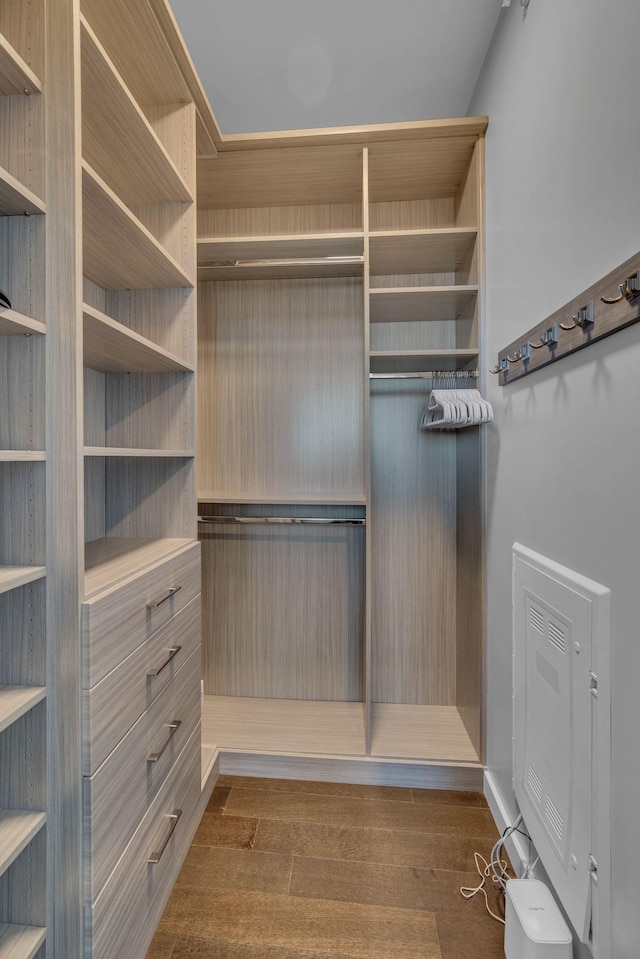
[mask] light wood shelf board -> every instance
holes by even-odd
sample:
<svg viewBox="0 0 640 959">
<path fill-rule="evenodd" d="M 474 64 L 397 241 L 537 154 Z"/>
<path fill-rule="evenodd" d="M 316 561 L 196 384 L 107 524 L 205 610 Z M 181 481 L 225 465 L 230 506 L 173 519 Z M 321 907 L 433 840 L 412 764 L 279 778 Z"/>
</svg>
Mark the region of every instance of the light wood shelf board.
<svg viewBox="0 0 640 959">
<path fill-rule="evenodd" d="M 440 139 L 426 139 L 373 144 L 369 151 L 369 199 L 371 203 L 455 196 L 471 161 L 477 138 L 473 136 L 450 137 L 445 135 Z"/>
<path fill-rule="evenodd" d="M 85 446 L 84 451 L 84 457 L 123 457 L 146 458 L 193 458 L 195 454 L 193 450 L 149 449 L 143 448 L 127 448 L 101 447 Z"/>
<path fill-rule="evenodd" d="M 359 702 L 333 702 L 302 700 L 286 700 L 214 696 L 205 695 L 202 716 L 202 741 L 208 744 L 216 743 L 220 751 L 239 749 L 251 749 L 283 753 L 316 755 L 320 754 L 360 756 L 365 752 L 364 737 L 363 704 Z"/>
<path fill-rule="evenodd" d="M 107 136 L 112 143 L 117 129 L 117 150 L 111 155 L 114 162 L 109 164 L 107 179 L 120 198 L 127 203 L 145 204 L 162 203 L 190 203 L 193 199 L 185 183 L 164 146 L 126 86 L 86 19 L 81 15 L 83 114 L 83 152 L 92 166 L 95 157 L 102 163 L 108 162 L 104 141 Z"/>
<path fill-rule="evenodd" d="M 371 322 L 397 322 L 431 320 L 440 320 L 451 321 L 457 319 L 470 302 L 478 294 L 478 287 L 473 285 L 460 286 L 379 288 L 370 290 Z"/>
<path fill-rule="evenodd" d="M 363 262 L 346 263 L 280 264 L 276 263 L 232 265 L 237 260 L 259 260 L 359 256 L 363 256 L 364 238 L 362 232 L 328 234 L 226 238 L 205 237 L 198 240 L 198 275 L 200 280 L 303 278 L 345 276 L 360 276 L 363 270 Z"/>
<path fill-rule="evenodd" d="M 190 539 L 174 538 L 151 539 L 147 538 L 105 537 L 85 544 L 85 564 L 84 595 L 85 599 L 158 562 L 169 557 L 194 542 Z"/>
<path fill-rule="evenodd" d="M 0 594 L 4 593 L 44 578 L 46 574 L 46 567 L 42 566 L 0 566 Z"/>
<path fill-rule="evenodd" d="M 366 505 L 366 494 L 342 493 L 333 494 L 327 493 L 254 494 L 242 492 L 224 491 L 204 491 L 197 494 L 198 502 L 223 504 L 230 503 L 260 505 L 330 505 L 359 506 Z"/>
<path fill-rule="evenodd" d="M 46 460 L 46 452 L 39 450 L 0 450 L 0 462 L 37 462 Z"/>
<path fill-rule="evenodd" d="M 193 284 L 189 276 L 89 165 L 85 160 L 82 164 L 83 196 L 83 242 L 84 272 L 87 278 L 105 289 L 136 289 L 181 287 L 190 288 Z"/>
<path fill-rule="evenodd" d="M 424 372 L 432 370 L 458 370 L 463 369 L 478 358 L 478 350 L 472 351 L 458 349 L 445 349 L 441 350 L 371 351 L 370 356 L 370 372 L 385 373 L 410 372 Z"/>
<path fill-rule="evenodd" d="M 46 939 L 46 929 L 41 927 L 22 925 L 11 923 L 0 923 L 0 959 L 33 959 Z"/>
<path fill-rule="evenodd" d="M 9 42 L 4 35 L 0 33 L 0 95 L 24 94 L 27 90 L 31 93 L 41 93 L 41 84 L 39 79 L 33 71 Z"/>
<path fill-rule="evenodd" d="M 44 825 L 46 821 L 46 814 L 42 812 L 31 812 L 13 809 L 0 809 L 0 874 L 1 876 L 32 840 Z"/>
<path fill-rule="evenodd" d="M 46 205 L 40 198 L 4 168 L 0 166 L 0 216 L 34 215 L 46 213 Z"/>
<path fill-rule="evenodd" d="M 471 763 L 479 762 L 478 756 L 470 740 L 456 706 L 408 705 L 381 703 L 372 703 L 372 757 L 392 757 L 408 759 Z"/>
<path fill-rule="evenodd" d="M 128 373 L 133 372 L 194 372 L 194 367 L 179 357 L 85 303 L 83 307 L 83 335 L 84 366 L 100 372 Z"/>
<path fill-rule="evenodd" d="M 200 282 L 227 280 L 326 279 L 345 277 L 358 277 L 363 275 L 363 262 L 344 263 L 327 261 L 326 263 L 286 264 L 270 264 L 262 266 L 241 266 L 213 267 L 203 266 L 198 268 L 198 278 Z"/>
<path fill-rule="evenodd" d="M 424 273 L 444 273 L 455 272 L 477 236 L 477 230 L 458 228 L 398 231 L 379 231 L 370 233 L 370 275 Z"/>
<path fill-rule="evenodd" d="M 206 789 L 212 774 L 217 778 L 216 768 L 216 764 L 219 764 L 219 751 L 217 746 L 213 745 L 203 745 L 201 748 L 201 792 Z"/>
<path fill-rule="evenodd" d="M 14 686 L 0 685 L 0 733 L 17 720 L 45 698 L 47 688 L 38 686 Z"/>
<path fill-rule="evenodd" d="M 0 335 L 29 335 L 36 334 L 40 335 L 46 333 L 46 324 L 11 309 L 9 310 L 0 309 Z"/>
</svg>

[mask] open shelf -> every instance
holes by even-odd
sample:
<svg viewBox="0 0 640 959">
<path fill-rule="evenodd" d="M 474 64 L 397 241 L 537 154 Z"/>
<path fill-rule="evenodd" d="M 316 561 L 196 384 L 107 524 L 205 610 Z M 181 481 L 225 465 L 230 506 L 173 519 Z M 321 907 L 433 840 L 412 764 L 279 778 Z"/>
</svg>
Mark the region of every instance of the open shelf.
<svg viewBox="0 0 640 959">
<path fill-rule="evenodd" d="M 39 79 L 36 75 L 8 41 L 4 35 L 0 33 L 0 95 L 10 95 L 41 92 L 41 84 Z"/>
<path fill-rule="evenodd" d="M 42 927 L 29 926 L 11 923 L 0 923 L 0 959 L 33 959 L 41 946 L 46 941 L 46 929 Z"/>
<path fill-rule="evenodd" d="M 380 231 L 370 233 L 370 275 L 425 273 L 454 273 L 477 237 L 477 231 L 464 228 L 449 228 L 400 231 Z"/>
<path fill-rule="evenodd" d="M 458 318 L 478 292 L 477 285 L 459 286 L 380 288 L 370 290 L 370 322 L 396 322 L 434 320 L 452 321 Z"/>
<path fill-rule="evenodd" d="M 22 314 L 14 310 L 6 310 L 2 309 L 0 312 L 0 335 L 21 335 L 46 334 L 46 327 L 44 323 Z"/>
<path fill-rule="evenodd" d="M 83 114 L 82 118 L 83 154 L 89 163 L 103 172 L 106 180 L 125 203 L 146 204 L 182 202 L 191 203 L 193 198 L 167 151 L 131 94 L 86 19 L 81 15 Z"/>
<path fill-rule="evenodd" d="M 256 494 L 227 491 L 204 491 L 196 495 L 199 503 L 263 505 L 298 505 L 359 506 L 366 505 L 366 494 L 342 493 L 292 493 Z"/>
<path fill-rule="evenodd" d="M 46 821 L 46 814 L 42 812 L 31 812 L 13 809 L 0 809 L 0 874 L 1 876 L 32 840 L 44 825 Z"/>
<path fill-rule="evenodd" d="M 178 538 L 143 538 L 105 537 L 85 544 L 85 569 L 84 594 L 86 598 L 138 572 L 159 561 L 169 557 L 183 547 L 191 544 L 194 540 Z"/>
<path fill-rule="evenodd" d="M 46 567 L 42 566 L 0 566 L 0 594 L 4 593 L 36 581 L 45 577 L 46 573 Z"/>
<path fill-rule="evenodd" d="M 470 740 L 457 708 L 452 706 L 406 705 L 383 703 L 373 703 L 371 709 L 371 755 L 380 758 L 387 757 L 445 762 L 479 763 L 478 756 Z"/>
<path fill-rule="evenodd" d="M 83 259 L 85 277 L 106 289 L 190 288 L 194 284 L 182 268 L 89 165 L 84 159 L 82 165 L 83 199 Z"/>
<path fill-rule="evenodd" d="M 41 214 L 46 212 L 46 205 L 41 199 L 4 168 L 0 166 L 0 216 L 29 215 Z"/>
<path fill-rule="evenodd" d="M 85 446 L 84 451 L 84 457 L 118 457 L 151 458 L 193 458 L 195 454 L 193 450 L 152 449 L 140 448 L 122 448 Z"/>
<path fill-rule="evenodd" d="M 84 366 L 100 372 L 130 373 L 137 372 L 194 372 L 194 367 L 179 357 L 119 323 L 100 311 L 84 303 L 83 308 L 83 338 Z"/>
<path fill-rule="evenodd" d="M 361 702 L 337 702 L 230 697 L 204 695 L 202 716 L 202 741 L 206 744 L 215 744 L 223 751 L 257 751 L 275 753 L 365 756 L 363 709 Z"/>
<path fill-rule="evenodd" d="M 37 462 L 46 460 L 46 452 L 39 450 L 0 450 L 0 462 Z"/>
<path fill-rule="evenodd" d="M 301 278 L 351 276 L 362 275 L 363 262 L 354 261 L 346 263 L 334 262 L 330 259 L 322 263 L 323 258 L 363 257 L 364 237 L 363 232 L 298 235 L 247 237 L 207 237 L 198 239 L 198 274 L 200 280 Z M 309 263 L 286 262 L 300 259 L 317 260 Z M 282 263 L 268 262 L 273 260 L 282 260 Z"/>
<path fill-rule="evenodd" d="M 37 686 L 14 686 L 0 685 L 0 733 L 17 720 L 45 698 L 46 694 L 46 688 Z"/>
<path fill-rule="evenodd" d="M 435 370 L 462 370 L 478 358 L 478 352 L 459 349 L 443 349 L 441 350 L 371 351 L 370 356 L 370 372 L 375 373 L 425 372 Z"/>
</svg>

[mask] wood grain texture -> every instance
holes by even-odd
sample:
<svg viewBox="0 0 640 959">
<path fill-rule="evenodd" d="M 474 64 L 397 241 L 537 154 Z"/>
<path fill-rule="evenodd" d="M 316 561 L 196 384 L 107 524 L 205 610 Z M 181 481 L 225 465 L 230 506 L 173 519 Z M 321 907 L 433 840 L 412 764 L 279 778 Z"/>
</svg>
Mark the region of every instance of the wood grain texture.
<svg viewBox="0 0 640 959">
<path fill-rule="evenodd" d="M 100 308 L 116 321 L 131 330 L 181 358 L 191 366 L 195 366 L 196 354 L 195 327 L 196 293 L 195 289 L 169 289 L 151 290 L 107 291 L 104 306 Z M 193 242 L 195 250 L 195 236 Z"/>
<path fill-rule="evenodd" d="M 370 352 L 370 372 L 417 372 L 455 370 L 462 370 L 476 363 L 478 355 L 477 351 L 440 349 L 442 350 L 379 350 Z"/>
<path fill-rule="evenodd" d="M 0 216 L 7 216 L 37 215 L 46 212 L 46 204 L 33 191 L 28 188 L 18 179 L 5 169 L 0 168 Z"/>
<path fill-rule="evenodd" d="M 249 788 L 272 792 L 307 793 L 318 795 L 329 795 L 357 797 L 361 799 L 392 799 L 396 801 L 413 801 L 412 792 L 409 788 L 331 782 L 233 776 L 220 775 L 216 789 Z"/>
<path fill-rule="evenodd" d="M 46 328 L 42 322 L 31 318 L 14 310 L 5 310 L 4 308 L 0 314 L 0 336 L 20 336 L 38 334 L 45 334 Z"/>
<path fill-rule="evenodd" d="M 381 144 L 370 145 L 369 168 L 370 172 L 369 191 L 370 203 L 455 196 L 472 156 L 477 137 L 473 136 Z"/>
<path fill-rule="evenodd" d="M 0 96 L 25 94 L 26 89 L 31 93 L 38 93 L 41 89 L 40 80 L 29 66 L 6 38 L 0 34 Z"/>
<path fill-rule="evenodd" d="M 93 775 L 84 780 L 85 896 L 86 902 L 95 902 L 115 866 L 193 732 L 200 723 L 200 670 L 198 648 L 179 669 Z M 158 762 L 149 762 L 148 757 L 153 754 L 159 754 Z M 175 722 L 181 724 L 173 731 L 169 725 Z M 199 792 L 201 779 L 198 774 L 197 787 Z"/>
<path fill-rule="evenodd" d="M 188 451 L 176 451 L 176 455 L 163 458 L 142 458 L 118 457 L 107 459 L 105 467 L 105 487 L 107 492 L 105 507 L 105 530 L 108 536 L 119 537 L 179 537 L 194 538 L 196 531 L 195 491 L 195 474 L 192 454 Z"/>
<path fill-rule="evenodd" d="M 478 762 L 477 752 L 470 740 L 457 709 L 453 706 L 402 705 L 394 703 L 374 703 L 372 707 L 372 740 L 371 755 L 376 756 L 415 758 L 427 760 Z"/>
<path fill-rule="evenodd" d="M 362 198 L 361 151 L 358 146 L 313 147 L 304 150 L 294 149 L 254 150 L 239 153 L 220 155 L 213 160 L 205 159 L 198 161 L 198 204 L 201 209 L 229 209 L 259 207 L 298 206 L 335 203 L 340 204 L 360 203 Z"/>
<path fill-rule="evenodd" d="M 203 742 L 216 744 L 222 749 L 261 749 L 275 752 L 294 753 L 363 755 L 364 751 L 362 705 L 358 703 L 270 699 L 239 698 L 205 695 L 202 713 Z"/>
<path fill-rule="evenodd" d="M 0 96 L 0 127 L 4 131 L 0 144 L 0 168 L 10 175 L 9 183 L 28 200 L 28 205 L 23 205 L 17 195 L 15 199 L 15 210 L 19 216 L 27 210 L 30 214 L 44 212 L 45 208 L 46 193 L 44 159 L 44 97 L 37 93 L 31 96 Z M 4 192 L 0 186 L 0 195 Z"/>
<path fill-rule="evenodd" d="M 45 489 L 45 464 L 41 462 L 9 463 L 0 462 L 0 515 L 6 518 L 0 526 L 0 564 L 4 566 L 45 565 L 45 509 L 44 505 Z"/>
<path fill-rule="evenodd" d="M 0 272 L 4 278 L 10 277 L 10 284 L 6 280 L 3 288 L 8 294 L 14 310 L 41 323 L 46 322 L 45 303 L 45 289 L 42 280 L 45 268 L 45 217 L 40 215 L 27 217 L 20 216 L 8 217 L 0 217 Z M 30 328 L 23 332 L 31 332 Z"/>
<path fill-rule="evenodd" d="M 42 566 L 0 566 L 0 595 L 8 591 L 15 590 L 22 586 L 44 578 L 46 574 L 46 567 Z"/>
<path fill-rule="evenodd" d="M 455 573 L 456 569 L 455 438 L 443 434 L 437 437 L 422 435 L 417 428 L 428 398 L 424 388 L 411 381 L 372 381 L 371 423 L 373 556 L 372 581 L 373 609 L 373 680 L 372 697 L 374 702 L 453 705 L 455 701 Z"/>
<path fill-rule="evenodd" d="M 372 232 L 400 231 L 451 228 L 455 226 L 455 198 L 447 197 L 376 202 L 369 202 L 370 226 Z"/>
<path fill-rule="evenodd" d="M 362 381 L 364 366 L 362 347 L 362 281 L 345 279 L 337 280 L 227 282 L 200 285 L 199 363 L 201 388 L 198 402 L 199 444 L 198 487 L 204 490 L 241 490 L 248 493 L 361 493 L 363 456 Z"/>
<path fill-rule="evenodd" d="M 46 695 L 46 687 L 36 687 L 0 685 L 0 733 L 44 699 Z"/>
<path fill-rule="evenodd" d="M 200 644 L 200 598 L 196 597 L 129 655 L 102 680 L 91 689 L 83 691 L 83 774 L 88 775 L 94 772 L 158 695 L 175 677 L 178 671 Z M 172 651 L 177 646 L 181 647 L 176 655 L 168 661 Z M 149 675 L 167 663 L 166 667 L 156 676 Z"/>
<path fill-rule="evenodd" d="M 0 450 L 45 450 L 45 342 L 42 336 L 2 336 L 0 340 L 0 406 L 3 412 L 0 422 Z"/>
<path fill-rule="evenodd" d="M 19 925 L 44 928 L 46 920 L 46 904 L 47 900 L 46 875 L 41 866 L 46 860 L 47 828 L 40 828 L 34 837 L 13 862 L 0 876 L 0 915 L 3 921 Z M 43 952 L 39 952 L 36 959 L 43 959 Z"/>
<path fill-rule="evenodd" d="M 199 824 L 193 840 L 193 846 L 209 846 L 245 849 L 252 848 L 255 841 L 258 819 L 254 818 L 227 816 L 222 817 L 215 813 L 205 812 Z"/>
<path fill-rule="evenodd" d="M 204 594 L 203 619 L 203 676 L 207 693 L 244 697 L 276 697 L 288 700 L 362 700 L 362 660 L 364 531 L 354 527 L 246 527 L 201 525 L 200 533 L 202 546 Z"/>
<path fill-rule="evenodd" d="M 83 160 L 83 266 L 85 275 L 95 283 L 109 289 L 144 289 L 152 287 L 189 287 L 193 285 L 191 278 L 142 222 L 136 217 L 88 164 Z"/>
<path fill-rule="evenodd" d="M 0 31 L 6 40 L 41 80 L 44 72 L 44 5 L 43 0 L 4 0 L 0 14 Z"/>
<path fill-rule="evenodd" d="M 192 197 L 173 161 L 148 120 L 130 93 L 98 38 L 85 19 L 81 16 L 83 113 L 83 156 L 125 203 L 155 203 L 190 202 Z M 116 139 L 112 134 L 116 129 L 120 132 Z"/>
<path fill-rule="evenodd" d="M 387 231 L 370 234 L 371 268 L 371 275 L 425 273 L 454 273 L 476 238 L 476 231 L 462 228 L 447 228 L 404 231 Z"/>
<path fill-rule="evenodd" d="M 84 595 L 87 599 L 124 581 L 164 562 L 174 554 L 191 548 L 193 544 L 183 539 L 116 538 L 110 537 L 85 544 L 85 574 Z"/>
<path fill-rule="evenodd" d="M 297 235 L 351 233 L 361 233 L 363 226 L 363 203 L 332 203 L 305 205 L 272 206 L 269 200 L 269 205 L 264 207 L 220 209 L 197 208 L 198 238 L 216 237 L 229 239 L 262 236 L 274 237 Z"/>
<path fill-rule="evenodd" d="M 247 850 L 220 847 L 192 846 L 186 857 L 177 883 L 186 882 L 189 886 L 204 889 L 244 890 L 284 895 L 288 893 L 294 859 L 291 855 L 276 853 L 251 853 Z"/>
<path fill-rule="evenodd" d="M 41 945 L 46 941 L 46 928 L 4 923 L 0 922 L 0 955 L 5 959 L 33 959 Z"/>
<path fill-rule="evenodd" d="M 35 686 L 44 686 L 46 674 L 45 664 L 46 646 L 45 611 L 45 583 L 42 577 L 43 569 L 40 578 L 25 585 L 3 592 L 0 586 L 0 620 L 2 627 L 0 642 L 0 682 L 12 685 Z M 0 582 L 4 572 L 0 570 Z"/>
<path fill-rule="evenodd" d="M 452 321 L 458 318 L 473 298 L 477 296 L 477 286 L 468 286 L 460 287 L 430 287 L 416 288 L 412 287 L 382 288 L 371 288 L 371 322 L 398 322 L 432 320 Z"/>
<path fill-rule="evenodd" d="M 83 688 L 90 688 L 102 679 L 128 655 L 200 593 L 200 552 L 198 544 L 191 544 L 168 558 L 159 561 L 142 572 L 131 575 L 130 563 L 134 554 L 130 552 L 108 564 L 115 581 L 122 578 L 128 565 L 131 577 L 87 598 L 82 608 L 83 660 Z M 165 603 L 151 610 L 146 604 L 157 602 L 168 594 L 168 589 L 180 587 Z M 97 566 L 92 586 L 106 573 L 105 567 Z"/>
<path fill-rule="evenodd" d="M 38 812 L 28 812 L 17 809 L 0 809 L 0 874 L 6 871 L 10 865 L 43 827 L 46 821 L 46 813 Z"/>
<path fill-rule="evenodd" d="M 94 370 L 105 372 L 130 373 L 135 372 L 167 372 L 172 371 L 193 372 L 193 365 L 185 363 L 182 358 L 163 348 L 112 319 L 102 312 L 93 308 L 85 303 L 83 307 L 83 345 L 84 365 Z"/>
<path fill-rule="evenodd" d="M 331 261 L 298 265 L 273 263 L 237 265 L 235 261 L 256 260 L 287 260 L 350 257 L 362 257 L 364 242 L 362 233 L 348 233 L 304 234 L 293 235 L 223 238 L 205 237 L 198 239 L 198 276 L 200 281 L 217 280 L 263 279 L 356 276 L 362 275 L 363 262 L 343 263 Z"/>
</svg>

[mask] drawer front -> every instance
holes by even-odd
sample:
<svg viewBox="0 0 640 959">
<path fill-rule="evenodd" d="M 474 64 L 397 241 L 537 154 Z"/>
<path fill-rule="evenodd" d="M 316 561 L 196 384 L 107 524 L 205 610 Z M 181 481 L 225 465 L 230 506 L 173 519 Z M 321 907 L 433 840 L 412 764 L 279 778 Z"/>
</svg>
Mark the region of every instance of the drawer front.
<svg viewBox="0 0 640 959">
<path fill-rule="evenodd" d="M 85 896 L 90 901 L 94 901 L 147 811 L 192 732 L 200 723 L 201 702 L 200 691 L 200 650 L 199 646 L 171 681 L 152 703 L 93 776 L 84 780 L 85 861 L 87 867 L 85 878 Z"/>
<path fill-rule="evenodd" d="M 188 848 L 196 824 L 194 819 L 200 795 L 200 777 L 201 757 L 199 732 L 195 730 L 161 790 L 95 903 L 85 906 L 85 959 L 144 959 L 151 938 Z M 180 810 L 180 817 L 171 819 L 173 812 Z M 149 864 L 148 859 L 159 859 L 157 863 Z"/>
<path fill-rule="evenodd" d="M 83 687 L 90 688 L 100 681 L 135 649 L 200 593 L 200 544 L 194 544 L 138 575 L 91 598 L 82 607 L 83 669 Z"/>
<path fill-rule="evenodd" d="M 105 759 L 131 727 L 172 679 L 200 643 L 200 596 L 197 596 L 142 644 L 92 689 L 83 691 L 83 775 L 91 775 Z"/>
</svg>

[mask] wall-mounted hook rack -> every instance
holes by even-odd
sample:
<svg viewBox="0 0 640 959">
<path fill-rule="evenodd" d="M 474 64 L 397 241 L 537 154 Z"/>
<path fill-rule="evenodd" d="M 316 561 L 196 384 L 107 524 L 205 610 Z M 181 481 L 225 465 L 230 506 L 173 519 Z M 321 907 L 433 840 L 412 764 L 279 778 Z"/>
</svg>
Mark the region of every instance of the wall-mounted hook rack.
<svg viewBox="0 0 640 959">
<path fill-rule="evenodd" d="M 560 359 L 640 320 L 640 253 L 638 253 L 528 331 L 500 351 L 497 364 L 489 372 L 499 374 L 499 385 L 505 385 Z"/>
</svg>

